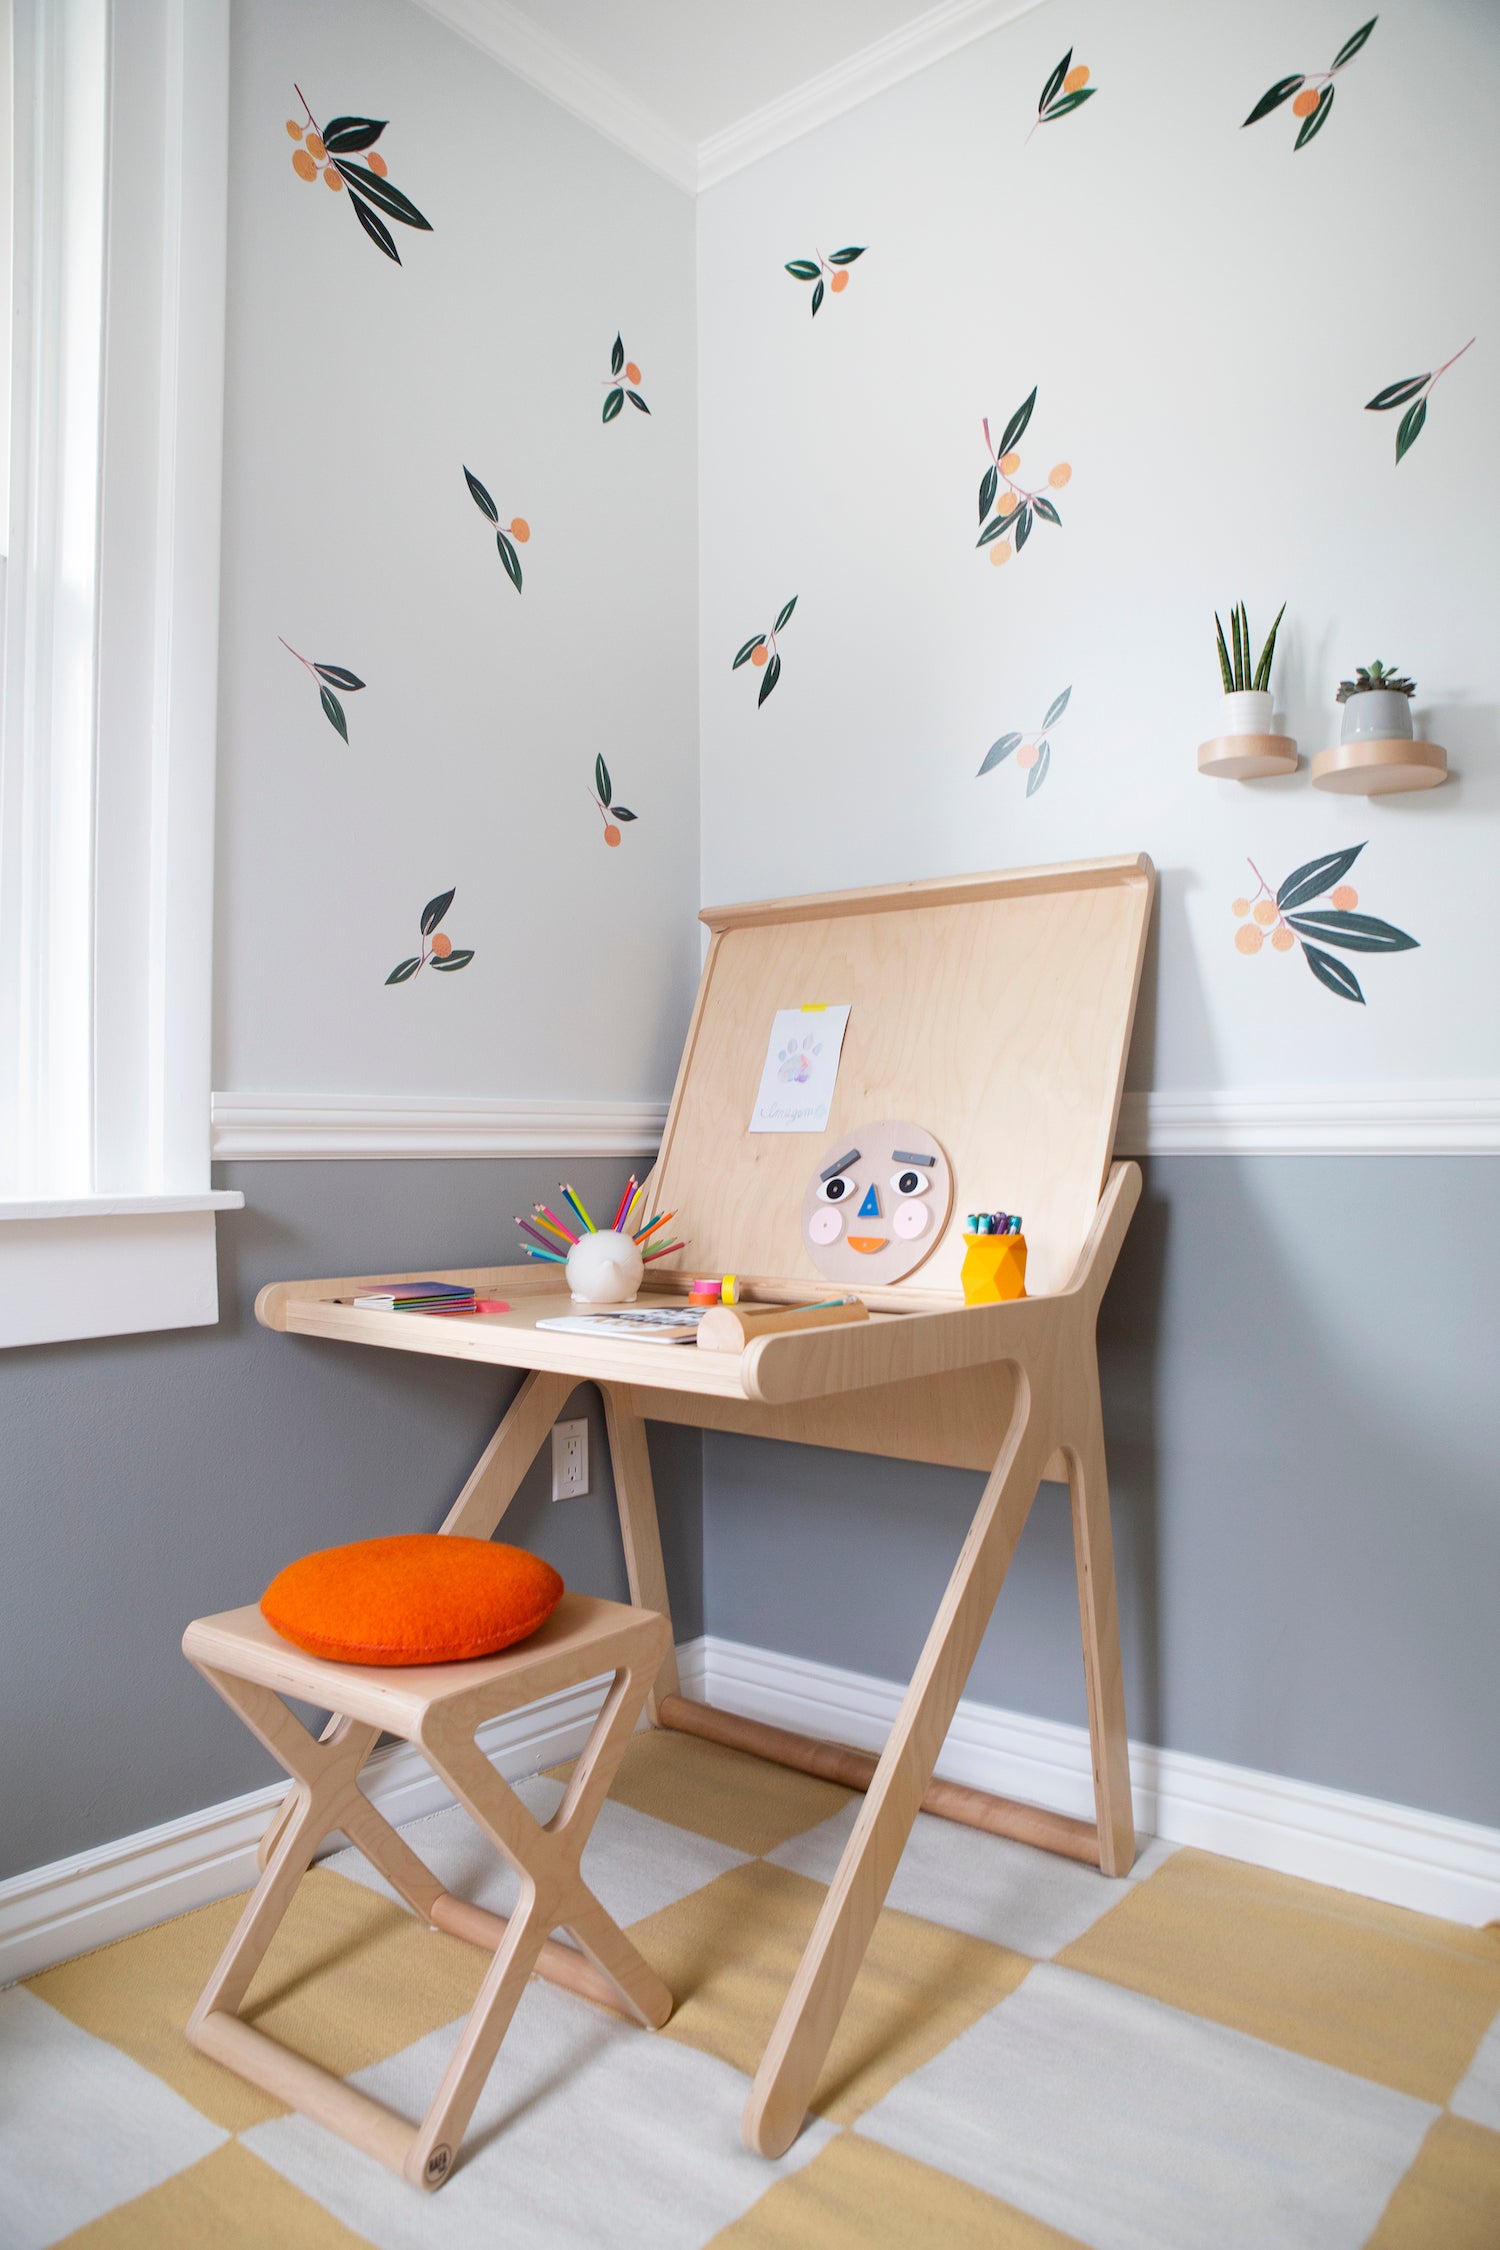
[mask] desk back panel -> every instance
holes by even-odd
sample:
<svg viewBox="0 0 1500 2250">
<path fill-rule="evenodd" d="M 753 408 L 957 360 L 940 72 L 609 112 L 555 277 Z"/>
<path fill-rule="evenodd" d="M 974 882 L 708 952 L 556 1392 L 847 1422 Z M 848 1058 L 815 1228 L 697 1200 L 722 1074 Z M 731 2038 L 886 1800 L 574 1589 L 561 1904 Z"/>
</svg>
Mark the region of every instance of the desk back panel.
<svg viewBox="0 0 1500 2250">
<path fill-rule="evenodd" d="M 965 1212 L 1002 1207 L 1024 1215 L 1032 1295 L 1052 1293 L 1066 1284 L 1093 1220 L 1113 1142 L 1155 877 L 1148 858 L 1136 856 L 704 911 L 713 935 L 652 1185 L 651 1209 L 676 1211 L 688 1248 L 657 1266 L 823 1286 L 801 1240 L 802 1193 L 823 1136 L 748 1132 L 775 1010 L 816 1002 L 851 1005 L 828 1133 L 837 1136 L 874 1117 L 919 1119 L 941 1141 L 955 1176 L 953 1217 L 933 1252 L 890 1296 L 959 1298 Z"/>
</svg>

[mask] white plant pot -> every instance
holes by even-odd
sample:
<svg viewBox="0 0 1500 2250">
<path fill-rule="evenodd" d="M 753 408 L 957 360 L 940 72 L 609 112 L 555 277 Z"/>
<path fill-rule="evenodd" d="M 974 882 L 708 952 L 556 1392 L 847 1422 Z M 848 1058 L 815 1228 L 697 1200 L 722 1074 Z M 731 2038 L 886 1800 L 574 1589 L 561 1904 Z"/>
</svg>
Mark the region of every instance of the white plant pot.
<svg viewBox="0 0 1500 2250">
<path fill-rule="evenodd" d="M 1410 698 L 1403 693 L 1382 689 L 1376 689 L 1350 695 L 1342 706 L 1341 743 L 1371 740 L 1409 740 L 1413 738 Z"/>
<path fill-rule="evenodd" d="M 1267 735 L 1272 731 L 1273 696 L 1270 691 L 1234 691 L 1222 698 L 1223 734 L 1228 736 Z"/>
</svg>

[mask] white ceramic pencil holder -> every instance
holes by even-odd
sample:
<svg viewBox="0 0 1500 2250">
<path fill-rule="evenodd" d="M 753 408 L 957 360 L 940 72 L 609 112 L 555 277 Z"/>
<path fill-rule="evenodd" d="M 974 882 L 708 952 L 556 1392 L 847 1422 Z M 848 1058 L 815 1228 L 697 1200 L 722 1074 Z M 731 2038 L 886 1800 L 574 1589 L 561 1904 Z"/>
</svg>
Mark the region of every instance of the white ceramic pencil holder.
<svg viewBox="0 0 1500 2250">
<path fill-rule="evenodd" d="M 565 1269 L 571 1293 L 576 1302 L 598 1305 L 622 1304 L 634 1301 L 645 1269 L 641 1250 L 630 1235 L 611 1230 L 599 1230 L 582 1235 L 568 1252 Z"/>
</svg>

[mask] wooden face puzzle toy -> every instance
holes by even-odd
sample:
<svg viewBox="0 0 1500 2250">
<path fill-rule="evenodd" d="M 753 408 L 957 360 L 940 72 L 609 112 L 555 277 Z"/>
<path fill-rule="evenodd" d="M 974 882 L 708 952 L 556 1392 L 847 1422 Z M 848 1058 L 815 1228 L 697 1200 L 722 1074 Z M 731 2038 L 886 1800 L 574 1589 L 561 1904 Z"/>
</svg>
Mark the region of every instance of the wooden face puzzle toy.
<svg viewBox="0 0 1500 2250">
<path fill-rule="evenodd" d="M 950 1166 L 934 1134 L 910 1120 L 885 1120 L 839 1132 L 825 1145 L 802 1198 L 802 1233 L 807 1252 L 819 1273 L 853 1288 L 890 1285 L 916 1269 L 934 1248 L 948 1220 L 953 1194 Z"/>
</svg>

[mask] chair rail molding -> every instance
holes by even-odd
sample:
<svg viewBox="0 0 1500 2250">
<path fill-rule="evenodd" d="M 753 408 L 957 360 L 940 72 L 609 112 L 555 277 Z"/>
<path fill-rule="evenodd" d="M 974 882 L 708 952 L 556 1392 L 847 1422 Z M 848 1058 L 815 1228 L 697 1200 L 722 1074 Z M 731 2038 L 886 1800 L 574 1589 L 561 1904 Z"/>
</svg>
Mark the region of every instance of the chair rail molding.
<svg viewBox="0 0 1500 2250">
<path fill-rule="evenodd" d="M 212 1096 L 212 1151 L 215 1161 L 506 1158 L 564 1155 L 629 1155 L 657 1146 L 665 1122 L 667 1101 L 497 1100 L 465 1096 L 347 1095 L 224 1092 Z M 1500 1154 L 1500 1083 L 1473 1081 L 1406 1087 L 1126 1093 L 1115 1144 L 1118 1155 L 1216 1154 L 1371 1155 Z"/>
</svg>

